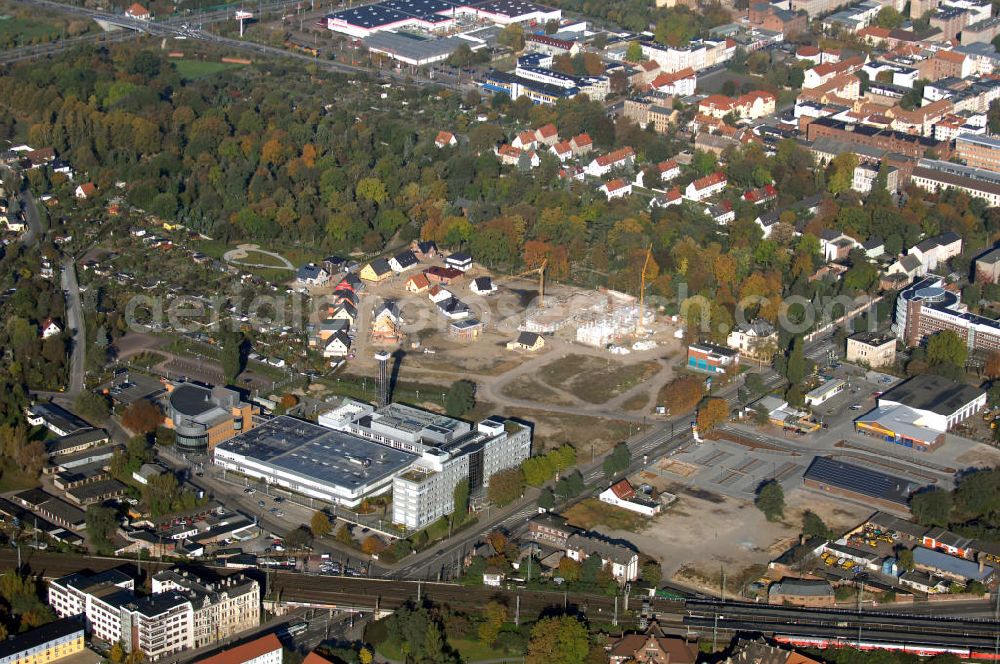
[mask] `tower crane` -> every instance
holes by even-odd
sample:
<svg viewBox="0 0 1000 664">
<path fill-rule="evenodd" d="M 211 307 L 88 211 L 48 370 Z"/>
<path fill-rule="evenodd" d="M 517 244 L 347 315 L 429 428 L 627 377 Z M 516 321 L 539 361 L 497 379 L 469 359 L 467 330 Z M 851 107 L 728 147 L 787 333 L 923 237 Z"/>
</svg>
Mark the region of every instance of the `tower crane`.
<svg viewBox="0 0 1000 664">
<path fill-rule="evenodd" d="M 538 275 L 539 306 L 544 308 L 544 298 L 545 272 L 548 260 L 544 258 L 539 266 L 515 275 L 506 278 L 504 281 L 509 281 L 531 275 Z"/>
</svg>

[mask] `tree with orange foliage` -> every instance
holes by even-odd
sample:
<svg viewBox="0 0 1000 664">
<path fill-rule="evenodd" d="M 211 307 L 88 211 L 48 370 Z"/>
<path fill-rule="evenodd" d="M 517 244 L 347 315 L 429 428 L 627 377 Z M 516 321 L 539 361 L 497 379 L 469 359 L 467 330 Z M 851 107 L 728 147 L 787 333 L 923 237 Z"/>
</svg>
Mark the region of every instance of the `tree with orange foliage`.
<svg viewBox="0 0 1000 664">
<path fill-rule="evenodd" d="M 991 351 L 986 359 L 984 371 L 988 378 L 993 379 L 1000 377 L 1000 351 Z"/>
<path fill-rule="evenodd" d="M 361 547 L 363 552 L 370 555 L 376 555 L 385 549 L 385 543 L 380 538 L 375 535 L 370 535 L 364 539 Z"/>
<path fill-rule="evenodd" d="M 129 405 L 122 414 L 122 425 L 132 432 L 138 435 L 144 435 L 154 432 L 163 421 L 163 417 L 158 407 L 147 399 L 141 399 Z"/>
<path fill-rule="evenodd" d="M 725 422 L 729 416 L 729 408 L 726 399 L 711 397 L 704 400 L 698 410 L 697 421 L 698 430 L 703 434 L 709 431 L 719 424 Z"/>
</svg>

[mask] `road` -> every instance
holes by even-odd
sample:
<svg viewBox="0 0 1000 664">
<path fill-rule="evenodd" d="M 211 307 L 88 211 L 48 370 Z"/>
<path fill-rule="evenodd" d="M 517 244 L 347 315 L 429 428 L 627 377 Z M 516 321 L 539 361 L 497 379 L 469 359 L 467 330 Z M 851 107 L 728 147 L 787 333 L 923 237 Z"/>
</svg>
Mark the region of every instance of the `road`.
<svg viewBox="0 0 1000 664">
<path fill-rule="evenodd" d="M 86 332 L 82 306 L 77 278 L 75 261 L 72 256 L 66 256 L 62 265 L 61 279 L 62 287 L 66 295 L 67 329 L 72 333 L 72 347 L 69 372 L 68 396 L 74 397 L 83 391 L 85 374 Z"/>
<path fill-rule="evenodd" d="M 200 29 L 183 27 L 195 24 L 203 25 L 228 20 L 229 12 L 219 11 L 196 16 L 178 17 L 163 21 L 143 21 L 78 6 L 67 5 L 51 0 L 17 0 L 22 3 L 53 10 L 84 16 L 116 25 L 125 29 L 162 37 L 177 37 L 185 39 L 195 39 L 264 56 L 286 58 L 309 63 L 324 71 L 347 74 L 374 74 L 379 78 L 400 82 L 407 81 L 421 85 L 433 85 L 458 91 L 477 87 L 473 83 L 447 82 L 429 79 L 415 74 L 406 74 L 389 69 L 373 71 L 369 68 L 321 59 L 305 54 L 240 39 L 228 38 Z M 82 40 L 78 42 L 57 42 L 40 51 L 36 49 L 27 52 L 17 49 L 0 54 L 0 63 L 18 61 L 53 54 L 86 42 Z M 258 14 L 296 6 L 300 0 L 282 0 L 261 6 Z"/>
<path fill-rule="evenodd" d="M 29 246 L 34 244 L 43 237 L 44 231 L 41 224 L 40 215 L 37 208 L 36 202 L 30 190 L 26 188 L 19 196 L 21 206 L 28 228 L 21 238 L 21 243 Z"/>
</svg>

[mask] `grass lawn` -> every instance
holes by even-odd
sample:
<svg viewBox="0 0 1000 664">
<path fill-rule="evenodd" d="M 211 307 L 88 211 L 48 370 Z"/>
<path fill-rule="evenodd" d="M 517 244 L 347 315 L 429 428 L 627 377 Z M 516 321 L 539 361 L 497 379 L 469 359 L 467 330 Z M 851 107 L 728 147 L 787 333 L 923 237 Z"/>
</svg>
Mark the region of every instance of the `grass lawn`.
<svg viewBox="0 0 1000 664">
<path fill-rule="evenodd" d="M 62 30 L 51 23 L 38 20 L 15 17 L 0 13 L 0 44 L 16 46 L 22 43 L 26 45 L 36 41 L 49 41 L 62 35 Z"/>
<path fill-rule="evenodd" d="M 239 258 L 239 262 L 282 268 L 286 267 L 285 263 L 274 256 L 259 251 L 249 250 L 245 258 Z"/>
<path fill-rule="evenodd" d="M 194 249 L 210 257 L 221 260 L 226 251 L 235 247 L 227 242 L 219 240 L 199 240 L 194 243 Z"/>
<path fill-rule="evenodd" d="M 598 525 L 603 525 L 613 528 L 635 532 L 639 532 L 645 529 L 649 522 L 646 517 L 602 502 L 596 498 L 589 498 L 576 504 L 563 512 L 563 516 L 573 525 L 589 530 Z"/>
<path fill-rule="evenodd" d="M 522 399 L 553 405 L 572 405 L 574 402 L 546 385 L 539 382 L 529 375 L 523 375 L 506 385 L 503 392 L 513 398 Z"/>
<path fill-rule="evenodd" d="M 19 468 L 11 462 L 5 462 L 0 467 L 0 493 L 4 493 L 12 491 L 18 491 L 32 488 L 38 485 L 38 481 L 34 478 L 28 476 L 21 473 Z"/>
<path fill-rule="evenodd" d="M 227 63 L 215 61 L 191 60 L 181 59 L 173 62 L 177 72 L 184 80 L 192 80 L 212 75 L 227 70 L 243 66 L 245 65 L 234 63 Z"/>
<path fill-rule="evenodd" d="M 565 389 L 581 399 L 594 404 L 601 404 L 630 389 L 640 383 L 653 377 L 662 367 L 658 362 L 653 361 L 625 364 L 607 359 L 578 355 L 570 355 L 543 366 L 540 377 L 548 385 Z M 602 379 L 598 381 L 592 380 L 594 374 L 602 375 Z"/>
<path fill-rule="evenodd" d="M 649 397 L 649 394 L 645 392 L 638 392 L 623 402 L 622 406 L 625 410 L 632 411 L 640 411 L 644 410 Z"/>
</svg>

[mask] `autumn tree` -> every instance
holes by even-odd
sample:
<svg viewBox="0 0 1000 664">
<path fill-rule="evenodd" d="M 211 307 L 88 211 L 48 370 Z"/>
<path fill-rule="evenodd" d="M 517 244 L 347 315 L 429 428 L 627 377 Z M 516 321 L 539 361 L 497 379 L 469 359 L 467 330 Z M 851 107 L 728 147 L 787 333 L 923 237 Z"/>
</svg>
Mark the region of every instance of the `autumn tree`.
<svg viewBox="0 0 1000 664">
<path fill-rule="evenodd" d="M 532 629 L 525 664 L 582 664 L 589 651 L 589 638 L 587 628 L 574 616 L 560 616 L 540 619 Z"/>
<path fill-rule="evenodd" d="M 492 646 L 495 642 L 504 624 L 507 620 L 507 610 L 505 606 L 495 601 L 491 601 L 486 604 L 483 611 L 484 620 L 479 626 L 478 631 L 478 635 L 480 642 L 488 646 Z"/>
<path fill-rule="evenodd" d="M 785 505 L 783 488 L 776 480 L 768 480 L 759 486 L 755 500 L 755 504 L 764 514 L 768 521 L 778 521 L 783 517 Z"/>
<path fill-rule="evenodd" d="M 706 398 L 701 404 L 698 410 L 697 421 L 698 430 L 703 434 L 711 430 L 719 424 L 723 423 L 728 419 L 729 413 L 728 404 L 724 398 Z"/>
<path fill-rule="evenodd" d="M 681 376 L 665 386 L 661 392 L 662 402 L 668 414 L 678 415 L 692 411 L 700 401 L 704 392 L 703 380 L 693 376 Z"/>
<path fill-rule="evenodd" d="M 375 535 L 370 535 L 362 541 L 362 551 L 367 554 L 372 555 L 376 555 L 385 549 L 385 544 L 382 539 Z"/>
<path fill-rule="evenodd" d="M 163 417 L 159 408 L 149 400 L 141 399 L 129 405 L 122 414 L 122 425 L 134 434 L 145 435 L 152 434 L 163 421 Z"/>
<path fill-rule="evenodd" d="M 331 532 L 332 526 L 330 519 L 326 514 L 320 511 L 315 511 L 312 516 L 310 523 L 310 527 L 314 535 L 319 538 L 323 538 Z"/>
<path fill-rule="evenodd" d="M 490 477 L 487 494 L 489 499 L 497 506 L 504 506 L 514 501 L 522 495 L 525 485 L 525 476 L 520 468 L 511 468 L 496 473 Z"/>
</svg>

